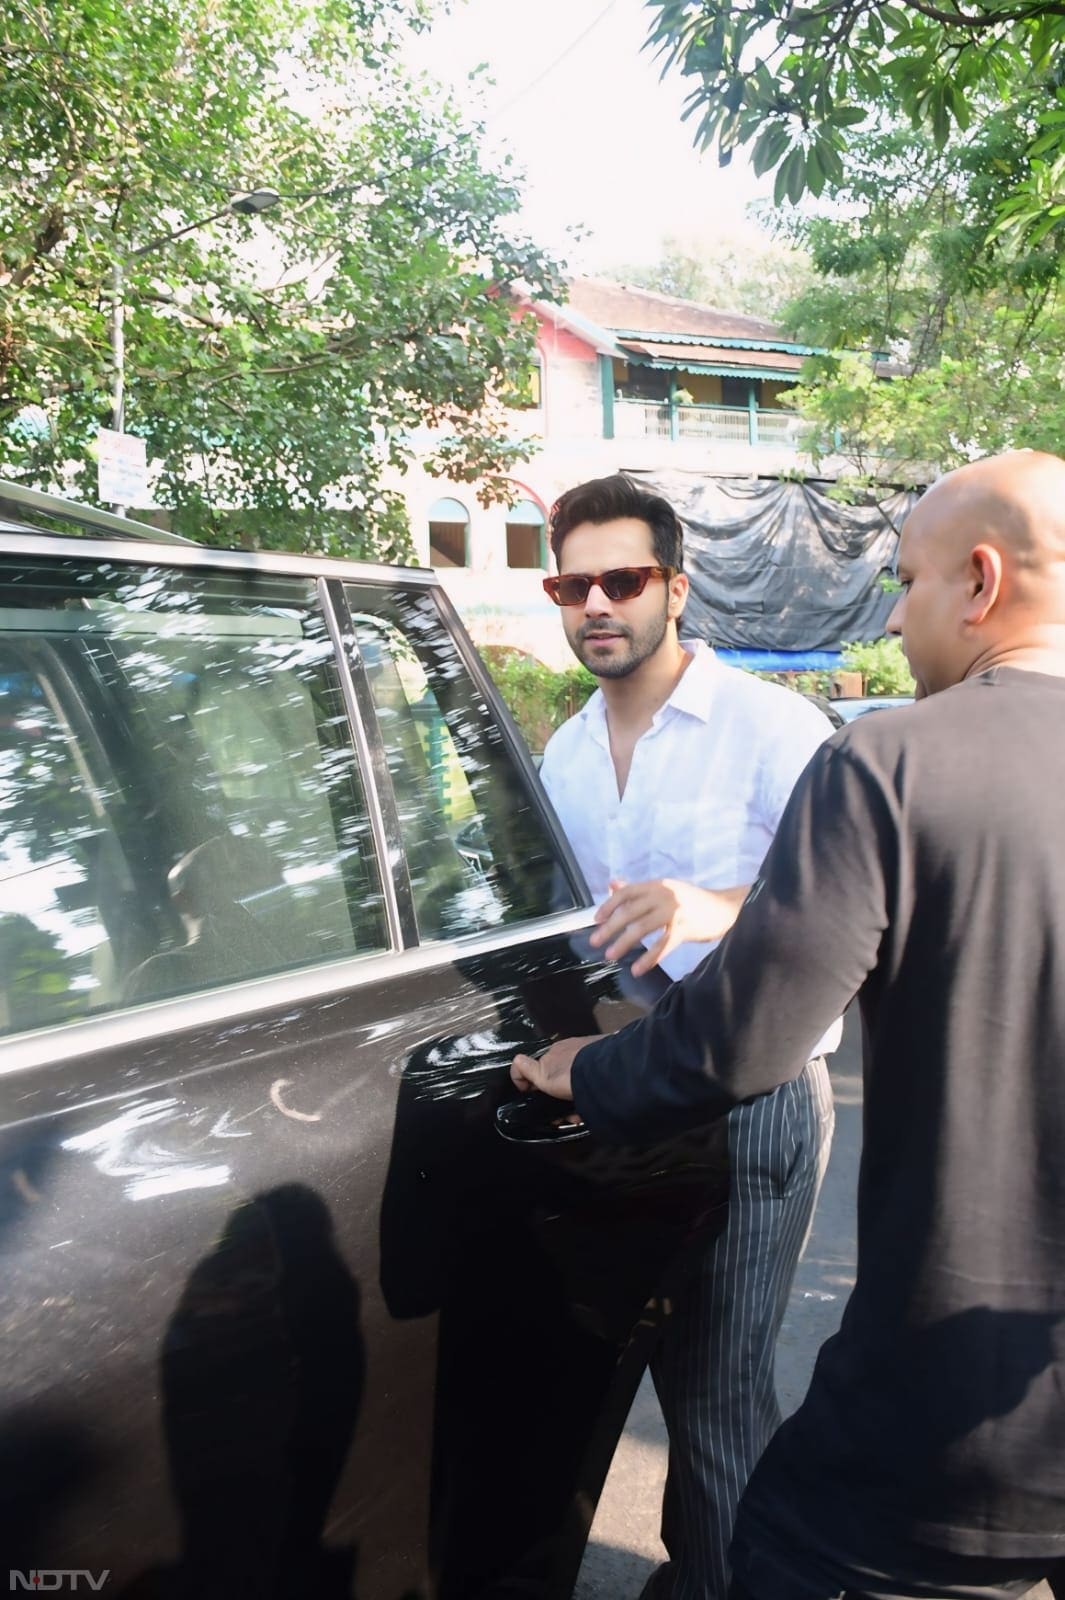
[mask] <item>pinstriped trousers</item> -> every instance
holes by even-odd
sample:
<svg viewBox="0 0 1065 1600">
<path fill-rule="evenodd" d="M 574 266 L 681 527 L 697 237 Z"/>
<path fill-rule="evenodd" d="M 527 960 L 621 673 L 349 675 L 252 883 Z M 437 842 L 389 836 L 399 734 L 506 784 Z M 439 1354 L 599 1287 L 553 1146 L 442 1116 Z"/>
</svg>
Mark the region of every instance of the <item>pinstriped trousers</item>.
<svg viewBox="0 0 1065 1600">
<path fill-rule="evenodd" d="M 667 1323 L 650 1365 L 670 1441 L 661 1535 L 670 1558 L 643 1591 L 652 1600 L 726 1600 L 730 1576 L 727 1555 L 739 1498 L 758 1459 L 781 1420 L 775 1389 L 775 1347 L 796 1267 L 807 1238 L 829 1154 L 834 1123 L 832 1093 L 824 1058 L 815 1058 L 798 1079 L 729 1113 L 730 1192 L 728 1221 Z"/>
</svg>

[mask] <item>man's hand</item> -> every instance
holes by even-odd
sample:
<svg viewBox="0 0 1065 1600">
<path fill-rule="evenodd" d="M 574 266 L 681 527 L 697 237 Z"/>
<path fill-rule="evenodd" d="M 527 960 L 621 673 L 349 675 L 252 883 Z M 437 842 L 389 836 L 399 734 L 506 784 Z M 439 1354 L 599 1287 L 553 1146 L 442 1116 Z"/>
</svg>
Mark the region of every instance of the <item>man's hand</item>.
<svg viewBox="0 0 1065 1600">
<path fill-rule="evenodd" d="M 524 1055 L 516 1055 L 511 1066 L 511 1078 L 518 1089 L 524 1093 L 531 1089 L 537 1089 L 553 1097 L 572 1101 L 571 1070 L 573 1061 L 579 1051 L 600 1036 L 586 1036 L 557 1041 L 542 1055 L 536 1058 Z"/>
<path fill-rule="evenodd" d="M 750 886 L 718 890 L 704 889 L 682 880 L 664 879 L 631 884 L 619 879 L 610 881 L 611 895 L 596 911 L 597 930 L 589 940 L 594 948 L 606 947 L 605 956 L 613 961 L 628 953 L 647 936 L 661 929 L 660 937 L 631 965 L 633 976 L 644 975 L 681 944 L 688 942 L 709 942 L 723 936 L 733 924 Z"/>
</svg>

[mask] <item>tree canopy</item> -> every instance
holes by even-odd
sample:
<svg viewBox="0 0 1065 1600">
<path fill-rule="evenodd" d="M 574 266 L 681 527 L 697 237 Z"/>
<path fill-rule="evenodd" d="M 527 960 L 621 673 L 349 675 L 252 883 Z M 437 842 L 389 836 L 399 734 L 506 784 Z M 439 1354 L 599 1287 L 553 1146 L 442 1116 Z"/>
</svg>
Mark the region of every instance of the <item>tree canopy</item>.
<svg viewBox="0 0 1065 1600">
<path fill-rule="evenodd" d="M 804 251 L 751 227 L 741 233 L 716 231 L 682 237 L 668 236 L 663 239 L 659 259 L 651 265 L 619 266 L 614 273 L 621 281 L 682 299 L 698 301 L 724 311 L 732 311 L 774 320 L 812 275 L 809 260 Z"/>
<path fill-rule="evenodd" d="M 155 496 L 174 511 L 174 526 L 202 538 L 386 555 L 409 550 L 403 505 L 386 480 L 418 450 L 430 468 L 501 493 L 506 472 L 526 451 L 510 439 L 505 410 L 495 397 L 527 368 L 533 340 L 508 291 L 517 284 L 547 298 L 560 290 L 554 266 L 510 225 L 519 194 L 509 172 L 486 170 L 478 154 L 478 128 L 403 65 L 402 40 L 429 20 L 429 0 L 140 0 L 0 0 L 5 180 L 0 190 L 0 470 L 37 485 L 95 495 L 94 439 L 112 419 L 114 298 L 125 307 L 126 428 L 145 437 L 149 458 L 162 463 Z M 259 219 L 234 214 L 232 201 L 268 187 L 278 201 Z"/>
<path fill-rule="evenodd" d="M 814 428 L 815 452 L 846 455 L 857 478 L 921 482 L 931 467 L 950 467 L 974 456 L 1022 445 L 1060 452 L 1065 429 L 1062 351 L 1065 346 L 1065 292 L 1060 255 L 1050 237 L 1005 246 L 994 221 L 1018 159 L 1013 110 L 989 116 L 977 129 L 938 148 L 928 135 L 900 128 L 854 138 L 848 181 L 831 189 L 831 206 L 790 211 L 787 229 L 809 249 L 818 277 L 785 312 L 784 323 L 803 342 L 829 350 L 806 364 L 803 387 L 792 397 Z"/>
<path fill-rule="evenodd" d="M 842 182 L 853 130 L 900 122 L 927 130 L 940 150 L 995 106 L 1014 108 L 1022 163 L 999 209 L 998 224 L 1041 234 L 1060 229 L 1065 221 L 1065 7 L 1061 0 L 895 0 L 805 0 L 647 0 L 654 15 L 649 42 L 692 83 L 685 114 L 693 119 L 699 144 L 717 143 L 723 163 L 737 146 L 750 146 L 756 172 L 776 171 L 776 200 L 796 200 Z"/>
<path fill-rule="evenodd" d="M 1065 3 L 1028 0 L 802 0 L 651 0 L 650 42 L 692 83 L 685 113 L 694 119 L 698 143 L 717 143 L 722 161 L 739 146 L 749 146 L 755 171 L 776 174 L 772 215 L 779 230 L 810 254 L 816 275 L 782 318 L 799 340 L 829 352 L 809 362 L 793 400 L 811 425 L 815 455 L 845 455 L 858 479 L 916 482 L 972 456 L 1023 444 L 1059 451 L 1065 432 L 1061 351 L 1065 334 Z"/>
</svg>

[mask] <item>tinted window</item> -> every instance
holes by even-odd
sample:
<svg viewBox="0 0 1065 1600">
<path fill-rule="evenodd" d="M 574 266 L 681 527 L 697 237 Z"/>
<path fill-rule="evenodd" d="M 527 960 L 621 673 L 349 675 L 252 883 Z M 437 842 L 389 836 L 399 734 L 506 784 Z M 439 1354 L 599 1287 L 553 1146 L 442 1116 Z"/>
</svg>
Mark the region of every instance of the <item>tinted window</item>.
<svg viewBox="0 0 1065 1600">
<path fill-rule="evenodd" d="M 0 565 L 0 1032 L 31 1028 L 152 999 L 386 947 L 381 889 L 354 752 L 313 584 L 302 581 L 70 561 Z"/>
<path fill-rule="evenodd" d="M 371 688 L 400 815 L 421 938 L 449 938 L 574 907 L 576 899 L 560 867 L 550 833 L 526 786 L 489 708 L 466 667 L 431 593 L 349 587 L 346 591 Z"/>
</svg>

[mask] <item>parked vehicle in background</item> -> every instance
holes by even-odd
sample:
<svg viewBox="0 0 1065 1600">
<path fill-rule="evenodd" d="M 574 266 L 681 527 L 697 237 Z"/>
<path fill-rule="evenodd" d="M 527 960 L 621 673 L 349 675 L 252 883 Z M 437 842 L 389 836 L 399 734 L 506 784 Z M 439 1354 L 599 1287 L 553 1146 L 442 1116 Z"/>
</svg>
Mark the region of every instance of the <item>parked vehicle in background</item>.
<svg viewBox="0 0 1065 1600">
<path fill-rule="evenodd" d="M 866 697 L 846 697 L 824 700 L 823 706 L 827 714 L 836 727 L 841 727 L 871 712 L 912 705 L 914 701 L 914 696 L 868 696 Z"/>
<path fill-rule="evenodd" d="M 602 1150 L 537 1096 L 512 1104 L 508 1062 L 558 1036 L 615 1028 L 653 1002 L 665 980 L 633 978 L 589 951 L 589 898 L 519 737 L 434 575 L 316 558 L 203 549 L 105 514 L 0 485 L 0 1202 L 6 1376 L 0 1421 L 0 1546 L 11 1569 L 109 1570 L 108 1592 L 128 1596 L 462 1600 L 569 1595 L 599 1490 L 667 1296 L 727 1191 L 727 1158 L 717 1129 L 652 1152 Z"/>
</svg>

